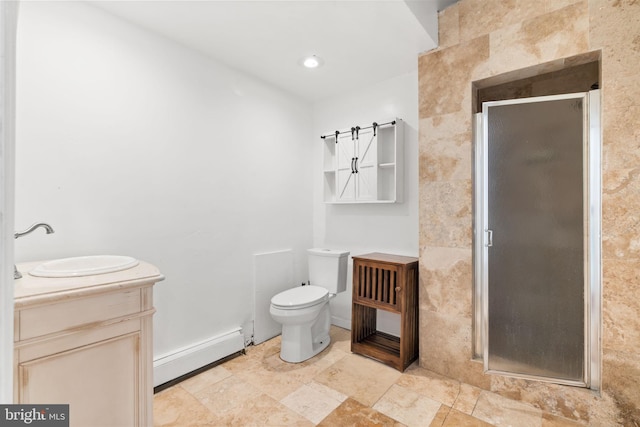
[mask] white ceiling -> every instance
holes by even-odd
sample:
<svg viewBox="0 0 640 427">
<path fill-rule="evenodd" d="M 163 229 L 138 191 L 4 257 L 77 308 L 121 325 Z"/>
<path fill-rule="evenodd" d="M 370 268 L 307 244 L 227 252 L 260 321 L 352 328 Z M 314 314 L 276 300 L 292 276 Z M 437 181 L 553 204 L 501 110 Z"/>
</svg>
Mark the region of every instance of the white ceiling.
<svg viewBox="0 0 640 427">
<path fill-rule="evenodd" d="M 224 1 L 220 0 L 143 0 L 109 1 L 99 0 L 91 3 L 139 26 L 158 33 L 244 72 L 248 73 L 309 101 L 316 101 L 416 70 L 418 54 L 437 47 L 437 12 L 457 0 L 253 0 Z M 312 53 L 324 59 L 324 66 L 310 71 L 299 64 L 300 59 Z"/>
</svg>

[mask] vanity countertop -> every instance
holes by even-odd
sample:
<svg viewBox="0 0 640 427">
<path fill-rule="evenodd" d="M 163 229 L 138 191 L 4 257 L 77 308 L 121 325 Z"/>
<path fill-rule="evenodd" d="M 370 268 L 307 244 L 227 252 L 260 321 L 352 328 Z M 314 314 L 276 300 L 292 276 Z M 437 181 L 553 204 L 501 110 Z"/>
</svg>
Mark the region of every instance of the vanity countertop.
<svg viewBox="0 0 640 427">
<path fill-rule="evenodd" d="M 164 277 L 154 265 L 141 261 L 137 266 L 124 270 L 108 273 L 85 276 L 53 278 L 49 277 L 36 277 L 28 273 L 44 261 L 36 261 L 17 264 L 17 268 L 24 276 L 20 279 L 14 280 L 15 287 L 14 292 L 15 308 L 31 305 L 49 303 L 61 300 L 85 296 L 152 283 L 164 280 Z"/>
</svg>

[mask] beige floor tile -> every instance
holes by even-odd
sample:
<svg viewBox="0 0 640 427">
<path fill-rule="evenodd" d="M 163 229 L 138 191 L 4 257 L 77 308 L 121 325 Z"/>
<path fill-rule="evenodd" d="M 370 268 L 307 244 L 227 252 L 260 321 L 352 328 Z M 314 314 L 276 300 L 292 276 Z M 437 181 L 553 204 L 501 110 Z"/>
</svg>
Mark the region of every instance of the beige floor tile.
<svg viewBox="0 0 640 427">
<path fill-rule="evenodd" d="M 409 367 L 402 375 L 396 383 L 401 386 L 414 391 L 422 395 L 451 407 L 454 403 L 459 394 L 461 384 L 457 381 L 443 376 L 428 370 L 421 368 L 414 364 Z"/>
<path fill-rule="evenodd" d="M 278 354 L 280 350 L 281 336 L 277 336 L 258 345 L 251 345 L 245 348 L 245 353 L 225 362 L 224 363 L 224 367 L 232 372 L 243 369 L 248 364 L 255 364 L 259 363 L 264 359 L 274 354 Z"/>
<path fill-rule="evenodd" d="M 350 354 L 341 359 L 317 375 L 314 379 L 317 382 L 325 385 L 353 398 L 366 406 L 372 406 L 395 382 L 399 378 L 401 374 L 397 371 L 380 363 L 364 357 L 353 354 Z"/>
<path fill-rule="evenodd" d="M 440 409 L 441 403 L 404 387 L 397 385 L 393 385 L 380 399 L 372 408 L 388 416 L 397 420 L 410 427 L 414 426 L 419 427 L 429 425 L 433 420 Z"/>
<path fill-rule="evenodd" d="M 300 363 L 291 363 L 283 362 L 279 357 L 279 342 L 276 351 L 268 352 L 264 352 L 263 359 L 269 368 L 277 369 L 282 372 L 286 371 L 295 374 L 305 370 L 303 368 L 312 368 L 321 367 L 324 369 L 347 354 L 350 354 L 350 331 L 338 327 L 332 326 L 330 331 L 331 341 L 327 348 L 317 355 Z"/>
<path fill-rule="evenodd" d="M 204 426 L 312 426 L 318 423 L 321 427 L 382 426 L 395 426 L 415 425 L 432 427 L 499 426 L 527 427 L 532 426 L 576 426 L 581 424 L 545 413 L 524 403 L 511 400 L 466 384 L 460 384 L 456 381 L 412 365 L 403 374 L 374 360 L 350 353 L 350 331 L 332 326 L 331 331 L 332 342 L 328 349 L 313 358 L 298 364 L 285 363 L 279 358 L 280 336 L 259 345 L 248 347 L 246 353 L 161 392 L 154 396 L 154 426 L 163 427 Z"/>
<path fill-rule="evenodd" d="M 447 416 L 444 423 L 441 427 L 488 427 L 492 426 L 492 425 L 457 410 L 452 409 Z"/>
<path fill-rule="evenodd" d="M 518 427 L 538 427 L 542 426 L 542 411 L 526 404 L 509 399 L 487 391 L 482 391 L 479 397 L 472 416 L 499 427 L 505 426 Z"/>
<path fill-rule="evenodd" d="M 264 364 L 249 366 L 244 370 L 235 372 L 234 375 L 257 388 L 263 393 L 268 395 L 278 401 L 297 389 L 304 384 L 295 377 L 286 371 L 283 372 L 277 369 L 270 369 Z M 279 361 L 283 364 L 287 362 Z"/>
<path fill-rule="evenodd" d="M 341 404 L 341 401 L 307 385 L 304 385 L 280 401 L 285 406 L 308 419 L 315 424 L 321 421 Z"/>
<path fill-rule="evenodd" d="M 285 373 L 301 383 L 308 383 L 319 373 L 347 355 L 343 351 L 330 347 L 317 355 L 300 363 L 288 363 L 279 358 L 279 354 L 272 355 L 264 359 L 262 363 L 263 368 L 272 372 Z"/>
<path fill-rule="evenodd" d="M 208 370 L 186 380 L 181 382 L 180 386 L 189 392 L 194 394 L 232 375 L 232 373 L 221 365 L 219 365 Z"/>
<path fill-rule="evenodd" d="M 271 355 L 280 353 L 281 345 L 281 336 L 277 336 L 273 338 L 256 346 L 256 350 L 260 351 L 263 358 L 267 357 Z"/>
<path fill-rule="evenodd" d="M 341 328 L 336 326 L 332 326 L 330 332 L 331 340 L 331 344 L 335 349 L 340 350 L 348 354 L 350 353 L 351 343 L 351 331 L 346 329 Z"/>
<path fill-rule="evenodd" d="M 353 399 L 347 399 L 318 425 L 318 427 L 342 427 L 365 426 L 398 427 L 403 427 L 403 424 L 369 407 L 364 405 Z"/>
<path fill-rule="evenodd" d="M 471 415 L 474 409 L 478 399 L 482 390 L 479 388 L 466 384 L 462 383 L 460 386 L 460 390 L 458 396 L 455 401 L 453 408 L 468 415 Z"/>
<path fill-rule="evenodd" d="M 279 358 L 280 346 L 280 336 L 271 340 L 256 346 L 249 347 L 246 356 L 241 356 L 225 363 L 224 367 L 237 376 L 247 382 L 252 384 L 276 400 L 280 400 L 304 384 L 310 382 L 318 373 L 327 368 L 347 354 L 334 348 L 332 343 L 329 348 L 312 358 L 300 363 L 288 363 Z M 337 331 L 331 334 L 340 334 L 340 328 L 336 327 Z"/>
<path fill-rule="evenodd" d="M 451 410 L 451 407 L 445 405 L 441 405 L 440 408 L 435 416 L 429 425 L 429 427 L 442 427 L 448 415 Z"/>
<path fill-rule="evenodd" d="M 252 385 L 245 382 L 235 376 L 231 376 L 207 387 L 194 394 L 197 399 L 211 411 L 218 416 L 222 416 L 249 401 L 258 398 L 263 393 Z"/>
<path fill-rule="evenodd" d="M 154 426 L 159 427 L 176 427 L 202 425 L 217 425 L 219 419 L 206 407 L 199 402 L 195 397 L 179 386 L 175 386 L 155 394 L 154 399 L 153 408 Z"/>
<path fill-rule="evenodd" d="M 542 426 L 545 427 L 576 427 L 584 425 L 579 422 L 556 416 L 547 413 L 543 413 L 543 417 Z"/>
<path fill-rule="evenodd" d="M 314 381 L 312 381 L 306 385 L 310 387 L 326 395 L 327 395 L 340 402 L 344 402 L 348 397 L 348 396 L 338 391 L 323 384 L 318 383 Z"/>
<path fill-rule="evenodd" d="M 335 348 L 331 348 L 314 357 L 310 364 L 302 366 L 298 369 L 292 371 L 291 374 L 299 381 L 305 383 L 311 382 L 313 378 L 321 372 L 328 368 L 338 361 L 345 357 L 348 353 L 342 352 L 344 351 Z"/>
<path fill-rule="evenodd" d="M 312 427 L 314 424 L 302 416 L 291 410 L 268 396 L 263 394 L 256 398 L 247 400 L 240 406 L 226 413 L 217 426 L 250 427 L 264 427 L 268 426 L 279 427 L 291 426 L 302 427 Z"/>
<path fill-rule="evenodd" d="M 238 371 L 244 370 L 246 366 L 259 364 L 262 359 L 263 355 L 262 349 L 257 349 L 251 346 L 246 349 L 246 354 L 242 354 L 232 359 L 225 362 L 222 366 L 233 374 Z"/>
</svg>

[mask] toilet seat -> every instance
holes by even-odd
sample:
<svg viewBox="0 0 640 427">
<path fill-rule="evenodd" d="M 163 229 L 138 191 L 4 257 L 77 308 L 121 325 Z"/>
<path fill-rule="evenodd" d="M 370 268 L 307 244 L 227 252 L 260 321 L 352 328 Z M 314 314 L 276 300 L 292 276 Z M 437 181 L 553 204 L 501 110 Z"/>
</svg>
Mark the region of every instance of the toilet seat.
<svg viewBox="0 0 640 427">
<path fill-rule="evenodd" d="M 307 286 L 301 286 L 284 291 L 274 296 L 271 300 L 271 305 L 275 308 L 286 310 L 292 310 L 304 308 L 316 305 L 329 299 L 329 293 L 327 289 L 317 286 L 309 285 Z"/>
</svg>

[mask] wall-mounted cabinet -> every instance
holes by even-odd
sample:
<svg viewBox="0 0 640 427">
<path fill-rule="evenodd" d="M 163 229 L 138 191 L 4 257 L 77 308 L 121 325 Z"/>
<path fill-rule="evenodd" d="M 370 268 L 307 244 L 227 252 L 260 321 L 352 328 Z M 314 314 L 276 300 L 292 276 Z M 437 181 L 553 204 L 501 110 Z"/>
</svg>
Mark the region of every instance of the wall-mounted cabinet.
<svg viewBox="0 0 640 427">
<path fill-rule="evenodd" d="M 323 136 L 324 202 L 329 203 L 391 203 L 402 202 L 403 176 L 403 121 L 397 118 L 388 123 L 360 128 L 355 128 L 349 131 Z"/>
</svg>

